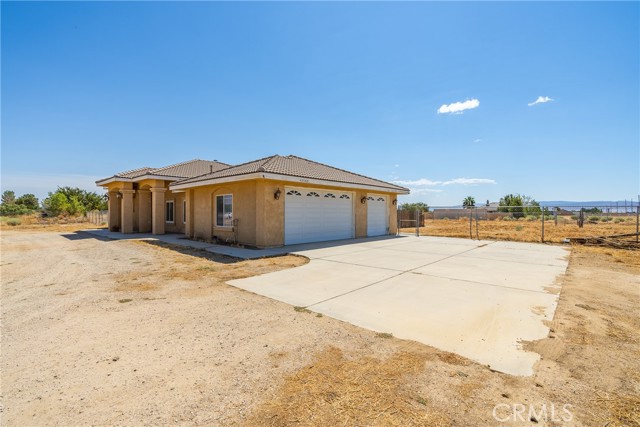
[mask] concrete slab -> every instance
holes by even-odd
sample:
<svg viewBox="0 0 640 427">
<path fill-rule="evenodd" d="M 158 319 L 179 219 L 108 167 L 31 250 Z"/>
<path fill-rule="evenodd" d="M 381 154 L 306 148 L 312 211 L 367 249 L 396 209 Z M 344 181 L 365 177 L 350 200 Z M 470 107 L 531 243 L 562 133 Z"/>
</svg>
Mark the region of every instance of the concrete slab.
<svg viewBox="0 0 640 427">
<path fill-rule="evenodd" d="M 230 281 L 228 283 L 239 288 L 272 298 L 296 306 L 308 307 L 339 295 L 344 295 L 361 288 L 391 277 L 400 273 L 392 270 L 351 265 L 317 259 L 303 266 L 293 269 L 276 272 L 265 275 Z"/>
<path fill-rule="evenodd" d="M 546 336 L 548 329 L 541 321 L 552 319 L 556 305 L 556 296 L 548 293 L 529 292 L 511 288 L 484 286 L 450 279 L 407 273 L 389 279 L 381 283 L 308 307 L 312 310 L 366 328 L 382 332 L 391 332 L 397 337 L 425 343 L 444 350 L 451 351 L 479 362 L 499 371 L 519 375 L 533 375 L 533 365 L 539 358 L 538 354 L 522 350 L 520 340 L 536 340 Z"/>
<path fill-rule="evenodd" d="M 449 238 L 405 237 L 375 241 L 353 240 L 348 244 L 306 246 L 297 251 L 291 246 L 292 253 L 308 256 L 312 260 L 306 266 L 251 278 L 231 281 L 231 285 L 298 306 L 305 306 L 314 311 L 373 330 L 392 333 L 397 337 L 411 339 L 448 351 L 452 351 L 506 373 L 517 375 L 531 375 L 539 355 L 522 350 L 521 341 L 540 339 L 549 333 L 543 321 L 552 319 L 557 303 L 559 287 L 557 279 L 566 269 L 568 251 L 563 248 L 546 245 L 477 241 Z"/>
</svg>

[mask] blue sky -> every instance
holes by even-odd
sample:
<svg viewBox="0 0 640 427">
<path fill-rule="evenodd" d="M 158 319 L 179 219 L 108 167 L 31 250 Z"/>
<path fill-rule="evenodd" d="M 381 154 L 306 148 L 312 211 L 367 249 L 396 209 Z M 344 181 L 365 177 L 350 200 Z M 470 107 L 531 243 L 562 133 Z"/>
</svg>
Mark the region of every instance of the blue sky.
<svg viewBox="0 0 640 427">
<path fill-rule="evenodd" d="M 2 1 L 2 188 L 44 196 L 58 185 L 74 185 L 98 191 L 92 182 L 115 172 L 145 166 L 158 167 L 194 158 L 240 163 L 273 154 L 293 154 L 410 187 L 414 193 L 402 201 L 423 201 L 433 205 L 458 205 L 466 195 L 495 202 L 506 193 L 522 193 L 540 200 L 613 200 L 635 198 L 640 192 L 640 33 L 639 2 L 545 2 L 305 3 L 119 2 L 15 3 Z"/>
</svg>

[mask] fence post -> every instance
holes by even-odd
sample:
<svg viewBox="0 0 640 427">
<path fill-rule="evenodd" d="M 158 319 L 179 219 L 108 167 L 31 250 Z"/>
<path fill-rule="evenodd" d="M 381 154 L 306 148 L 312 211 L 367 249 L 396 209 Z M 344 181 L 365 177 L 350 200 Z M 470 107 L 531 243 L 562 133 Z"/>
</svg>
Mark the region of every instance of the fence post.
<svg viewBox="0 0 640 427">
<path fill-rule="evenodd" d="M 472 209 L 469 209 L 469 227 L 470 239 L 473 239 L 472 226 L 473 217 L 472 216 Z"/>
<path fill-rule="evenodd" d="M 479 239 L 478 222 L 478 216 L 477 207 L 474 207 L 475 214 L 476 236 L 476 240 L 481 240 Z"/>
<path fill-rule="evenodd" d="M 542 220 L 541 225 L 541 242 L 544 243 L 545 239 L 544 240 L 544 235 L 545 217 L 545 212 L 544 208 L 542 208 L 541 215 Z"/>
<path fill-rule="evenodd" d="M 640 203 L 636 209 L 636 243 L 638 243 L 638 237 L 640 237 Z"/>
<path fill-rule="evenodd" d="M 416 209 L 415 213 L 416 229 L 416 237 L 419 237 L 419 225 L 420 213 L 421 213 L 420 209 Z"/>
</svg>

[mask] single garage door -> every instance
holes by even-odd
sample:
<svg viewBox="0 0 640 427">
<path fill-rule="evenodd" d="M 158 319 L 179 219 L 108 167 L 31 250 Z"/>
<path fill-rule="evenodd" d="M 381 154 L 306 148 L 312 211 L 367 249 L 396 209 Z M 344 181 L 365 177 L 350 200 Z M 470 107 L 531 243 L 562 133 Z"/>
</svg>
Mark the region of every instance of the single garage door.
<svg viewBox="0 0 640 427">
<path fill-rule="evenodd" d="M 303 188 L 285 188 L 285 245 L 293 244 L 354 238 L 355 234 L 353 207 L 353 194 L 349 192 L 333 191 Z"/>
<path fill-rule="evenodd" d="M 386 200 L 386 196 L 371 194 L 367 198 L 367 236 L 379 236 L 388 234 L 387 205 Z"/>
</svg>

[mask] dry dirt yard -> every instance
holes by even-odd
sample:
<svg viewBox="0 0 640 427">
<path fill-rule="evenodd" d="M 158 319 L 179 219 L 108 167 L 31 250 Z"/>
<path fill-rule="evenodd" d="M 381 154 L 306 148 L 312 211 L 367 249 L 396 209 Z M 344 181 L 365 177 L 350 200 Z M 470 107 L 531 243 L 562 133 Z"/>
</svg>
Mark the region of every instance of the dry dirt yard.
<svg viewBox="0 0 640 427">
<path fill-rule="evenodd" d="M 99 240 L 83 232 L 3 229 L 1 235 L 1 425 L 10 426 L 154 425 L 289 426 L 640 426 L 640 258 L 637 252 L 592 248 L 574 248 L 549 338 L 524 345 L 543 355 L 532 377 L 511 377 L 450 353 L 369 331 L 225 285 L 227 280 L 298 266 L 307 260 L 292 255 L 244 262 L 203 252 L 140 242 Z"/>
</svg>

